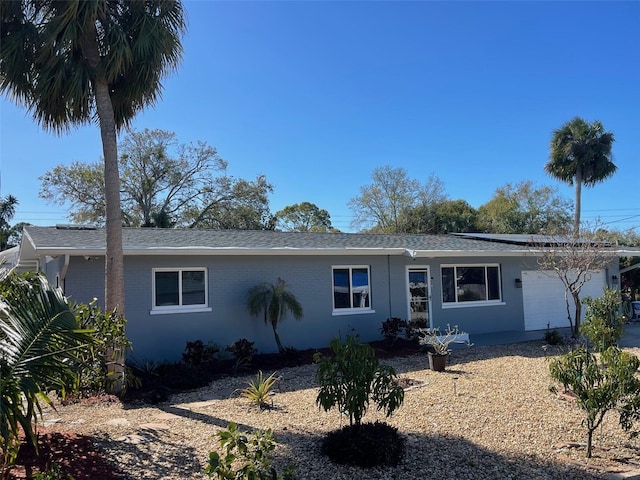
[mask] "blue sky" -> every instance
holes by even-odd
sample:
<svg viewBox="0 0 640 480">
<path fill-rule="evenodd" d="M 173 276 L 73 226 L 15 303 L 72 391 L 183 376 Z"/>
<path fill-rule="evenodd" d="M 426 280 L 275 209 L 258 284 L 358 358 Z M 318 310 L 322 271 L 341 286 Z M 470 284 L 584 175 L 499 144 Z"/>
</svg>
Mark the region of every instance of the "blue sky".
<svg viewBox="0 0 640 480">
<path fill-rule="evenodd" d="M 263 173 L 276 189 L 271 198 L 271 211 L 306 200 L 328 210 L 335 226 L 348 232 L 352 214 L 347 204 L 370 179 L 373 168 L 386 165 L 405 168 L 411 177 L 424 182 L 432 172 L 443 181 L 449 198 L 467 200 L 474 208 L 484 204 L 504 183 L 532 180 L 541 185 L 558 186 L 562 195 L 573 199 L 573 190 L 544 174 L 552 131 L 576 116 L 599 121 L 616 136 L 613 151 L 618 170 L 614 177 L 583 192 L 583 220 L 598 217 L 612 228 L 627 229 L 640 225 L 640 2 L 229 2 L 185 1 L 188 20 L 182 67 L 167 79 L 162 100 L 135 118 L 134 129 L 157 128 L 175 131 L 180 142 L 204 141 L 216 147 L 235 177 L 252 178 Z M 2 98 L 0 105 L 1 195 L 13 194 L 21 201 L 14 220 L 44 225 L 66 222 L 66 209 L 39 200 L 40 176 L 58 164 L 101 159 L 101 145 L 97 126 L 89 125 L 58 137 L 40 129 L 23 109 Z"/>
</svg>

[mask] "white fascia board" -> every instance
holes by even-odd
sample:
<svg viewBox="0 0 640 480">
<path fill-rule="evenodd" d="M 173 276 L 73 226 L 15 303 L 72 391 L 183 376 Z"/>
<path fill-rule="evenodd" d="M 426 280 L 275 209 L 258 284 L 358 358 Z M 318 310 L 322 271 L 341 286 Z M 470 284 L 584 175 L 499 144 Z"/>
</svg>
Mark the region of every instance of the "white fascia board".
<svg viewBox="0 0 640 480">
<path fill-rule="evenodd" d="M 373 256 L 380 255 L 399 255 L 403 254 L 405 250 L 400 248 L 388 249 L 381 248 L 365 249 L 334 248 L 318 249 L 278 248 L 260 248 L 256 249 L 250 248 L 225 247 L 221 248 L 199 247 L 186 247 L 168 248 L 162 247 L 158 248 L 151 247 L 147 248 L 136 248 L 123 250 L 125 255 L 182 255 L 201 256 L 214 255 L 224 256 L 228 255 L 253 256 L 265 256 L 288 255 L 311 256 L 352 255 L 356 256 L 369 255 Z"/>
<path fill-rule="evenodd" d="M 536 253 L 528 251 L 497 251 L 483 250 L 479 251 L 455 250 L 442 251 L 442 250 L 433 251 L 417 250 L 413 256 L 415 258 L 432 258 L 455 257 L 514 257 L 535 256 Z"/>
</svg>

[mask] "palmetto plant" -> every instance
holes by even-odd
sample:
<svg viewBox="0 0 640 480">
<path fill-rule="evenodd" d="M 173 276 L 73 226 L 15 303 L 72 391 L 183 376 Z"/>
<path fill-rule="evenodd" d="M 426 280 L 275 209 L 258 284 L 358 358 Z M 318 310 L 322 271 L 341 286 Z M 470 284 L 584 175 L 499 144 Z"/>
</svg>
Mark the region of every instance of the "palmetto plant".
<svg viewBox="0 0 640 480">
<path fill-rule="evenodd" d="M 2 445 L 2 476 L 8 475 L 8 468 L 15 459 L 20 445 L 19 434 L 22 428 L 28 441 L 36 446 L 35 424 L 43 402 L 52 403 L 46 393 L 53 390 L 63 393 L 74 380 L 74 373 L 80 366 L 76 355 L 93 341 L 89 331 L 78 329 L 76 320 L 60 290 L 52 288 L 44 277 L 39 275 L 20 276 L 11 271 L 0 279 L 0 441 Z"/>
<path fill-rule="evenodd" d="M 277 284 L 273 284 L 266 282 L 257 285 L 249 289 L 247 296 L 247 306 L 251 315 L 257 316 L 263 313 L 265 324 L 270 324 L 273 330 L 275 339 L 280 353 L 285 351 L 277 331 L 278 324 L 285 318 L 286 314 L 290 312 L 296 320 L 300 320 L 303 316 L 303 309 L 301 305 L 293 294 L 287 290 L 287 285 L 283 279 L 278 278 Z"/>
</svg>

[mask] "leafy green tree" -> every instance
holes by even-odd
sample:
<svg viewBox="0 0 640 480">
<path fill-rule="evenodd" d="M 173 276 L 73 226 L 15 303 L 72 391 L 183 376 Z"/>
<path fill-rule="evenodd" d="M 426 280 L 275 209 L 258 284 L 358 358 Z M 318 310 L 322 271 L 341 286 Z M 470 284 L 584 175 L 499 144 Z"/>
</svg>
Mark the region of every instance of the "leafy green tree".
<svg viewBox="0 0 640 480">
<path fill-rule="evenodd" d="M 354 214 L 353 226 L 368 229 L 373 232 L 388 233 L 403 233 L 403 216 L 418 205 L 430 205 L 446 199 L 442 182 L 432 174 L 422 186 L 419 181 L 409 178 L 405 169 L 388 166 L 374 168 L 372 175 L 372 183 L 361 187 L 360 194 L 349 201 L 349 206 Z"/>
<path fill-rule="evenodd" d="M 438 234 L 464 232 L 472 232 L 477 231 L 478 212 L 464 200 L 445 200 L 430 204 L 422 204 L 405 212 L 402 217 L 402 231 L 405 233 L 428 234 Z"/>
<path fill-rule="evenodd" d="M 396 373 L 392 366 L 380 365 L 373 349 L 370 345 L 360 343 L 355 336 L 348 336 L 343 344 L 339 338 L 332 339 L 330 345 L 333 355 L 320 358 L 316 375 L 320 388 L 315 402 L 326 411 L 336 406 L 341 413 L 348 413 L 351 426 L 359 426 L 372 399 L 376 405 L 378 410 L 384 410 L 387 416 L 392 415 L 394 411 L 400 407 L 404 399 L 404 390 L 396 382 Z"/>
<path fill-rule="evenodd" d="M 136 113 L 147 105 L 154 104 L 160 95 L 162 78 L 179 64 L 182 52 L 180 38 L 185 28 L 182 4 L 179 0 L 149 0 L 141 3 L 124 0 L 99 1 L 49 0 L 22 0 L 0 3 L 0 90 L 17 103 L 26 107 L 41 126 L 56 133 L 68 131 L 71 127 L 96 121 L 100 128 L 104 159 L 106 238 L 105 273 L 105 306 L 109 311 L 119 306 L 120 313 L 124 315 L 124 274 L 122 248 L 120 193 L 117 144 L 117 132 L 129 123 Z"/>
<path fill-rule="evenodd" d="M 273 189 L 264 177 L 258 177 L 254 182 L 233 178 L 226 174 L 227 162 L 218 156 L 216 149 L 203 142 L 187 145 L 179 144 L 174 133 L 168 131 L 146 129 L 140 132 L 132 131 L 119 143 L 120 154 L 121 204 L 124 225 L 168 228 L 173 226 L 223 228 L 233 214 L 246 217 L 243 207 L 258 216 L 261 225 L 263 212 L 268 210 L 268 195 Z M 88 222 L 101 225 L 105 222 L 104 171 L 99 163 L 73 162 L 70 166 L 60 165 L 40 177 L 42 184 L 40 197 L 60 205 L 71 204 L 70 218 L 79 223 Z M 249 225 L 256 228 L 255 221 Z"/>
<path fill-rule="evenodd" d="M 291 313 L 297 321 L 303 318 L 303 308 L 294 295 L 288 291 L 285 281 L 279 278 L 276 284 L 265 282 L 257 285 L 249 289 L 247 296 L 247 306 L 251 315 L 257 316 L 263 313 L 265 324 L 271 324 L 279 352 L 283 353 L 285 350 L 282 344 L 277 330 L 278 324 L 282 322 L 287 313 Z"/>
<path fill-rule="evenodd" d="M 20 429 L 24 432 L 28 441 L 37 448 L 34 426 L 41 410 L 41 402 L 51 403 L 47 393 L 53 390 L 63 393 L 73 387 L 75 376 L 81 367 L 79 355 L 93 343 L 89 332 L 78 329 L 76 320 L 60 290 L 51 287 L 44 276 L 32 274 L 23 277 L 12 271 L 0 279 L 0 441 L 2 445 L 2 477 L 14 461 L 20 446 Z"/>
<path fill-rule="evenodd" d="M 577 405 L 584 411 L 586 416 L 584 422 L 587 429 L 587 440 L 586 455 L 589 459 L 592 455 L 592 441 L 593 433 L 602 422 L 607 412 L 630 405 L 633 399 L 637 399 L 640 395 L 640 381 L 637 377 L 640 360 L 635 356 L 614 346 L 608 348 L 597 357 L 585 347 L 578 348 L 552 361 L 550 365 L 550 371 L 552 378 L 561 383 L 565 389 L 570 391 L 577 397 Z M 554 386 L 551 391 L 556 391 Z"/>
<path fill-rule="evenodd" d="M 330 232 L 334 231 L 332 226 L 329 212 L 325 209 L 321 209 L 315 204 L 308 202 L 303 202 L 298 204 L 288 205 L 274 214 L 277 222 L 277 228 L 284 231 L 305 232 L 311 231 L 318 232 Z"/>
<path fill-rule="evenodd" d="M 553 132 L 550 144 L 550 158 L 544 170 L 553 177 L 570 185 L 575 185 L 575 205 L 573 229 L 573 235 L 577 237 L 580 229 L 581 195 L 582 186 L 590 187 L 610 177 L 616 172 L 617 168 L 612 159 L 612 147 L 614 140 L 613 133 L 605 131 L 603 126 L 598 120 L 590 124 L 578 116 Z"/>
<path fill-rule="evenodd" d="M 270 212 L 268 195 L 274 190 L 264 175 L 260 175 L 253 181 L 223 177 L 219 178 L 214 189 L 205 193 L 201 203 L 209 206 L 203 208 L 195 203 L 185 211 L 185 219 L 189 227 L 216 229 L 251 230 L 274 230 L 275 222 Z"/>
<path fill-rule="evenodd" d="M 515 234 L 527 234 L 552 233 L 566 230 L 571 218 L 571 202 L 559 195 L 557 189 L 549 186 L 538 187 L 531 181 L 525 181 L 515 184 L 508 183 L 502 187 L 497 188 L 491 200 L 478 208 L 478 224 L 479 230 L 488 233 Z"/>
<path fill-rule="evenodd" d="M 15 229 L 9 224 L 15 213 L 15 209 L 19 202 L 16 197 L 9 195 L 0 199 L 0 251 L 7 249 L 12 245 L 9 244 L 11 237 L 15 234 Z"/>
</svg>

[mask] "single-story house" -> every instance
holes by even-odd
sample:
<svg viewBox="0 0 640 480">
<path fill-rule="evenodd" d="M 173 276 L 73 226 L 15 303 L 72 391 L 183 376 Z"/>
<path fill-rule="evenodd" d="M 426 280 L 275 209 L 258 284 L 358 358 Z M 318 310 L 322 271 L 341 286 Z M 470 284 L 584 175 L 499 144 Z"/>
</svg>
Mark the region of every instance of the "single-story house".
<svg viewBox="0 0 640 480">
<path fill-rule="evenodd" d="M 531 245 L 531 236 L 471 234 L 439 235 L 408 235 L 133 228 L 123 228 L 127 335 L 132 342 L 134 359 L 178 360 L 187 341 L 200 340 L 225 346 L 240 338 L 250 339 L 261 352 L 277 351 L 272 331 L 261 319 L 249 316 L 245 299 L 250 286 L 283 278 L 304 309 L 304 318 L 299 322 L 287 317 L 278 329 L 284 345 L 300 349 L 325 347 L 332 337 L 357 332 L 364 341 L 380 339 L 381 322 L 390 317 L 426 321 L 430 326 L 444 328 L 450 323 L 469 333 L 516 332 L 568 326 L 564 301 L 564 290 L 553 272 L 539 271 L 536 250 Z M 69 225 L 52 227 L 24 227 L 18 268 L 42 271 L 73 303 L 104 299 L 105 229 Z M 601 296 L 604 286 L 618 286 L 618 260 L 615 256 L 608 268 L 594 272 L 582 295 Z"/>
</svg>

